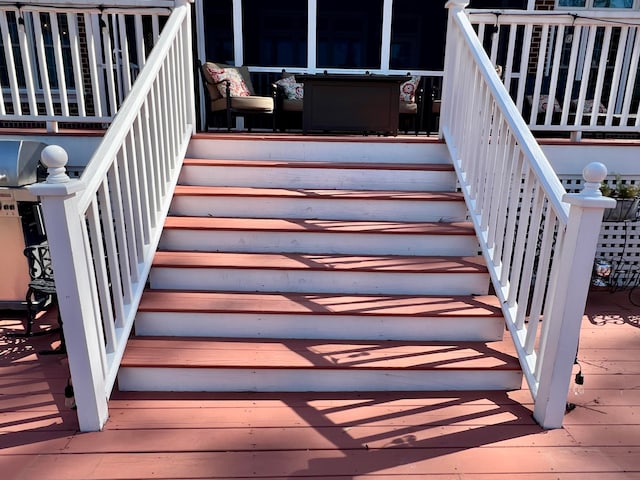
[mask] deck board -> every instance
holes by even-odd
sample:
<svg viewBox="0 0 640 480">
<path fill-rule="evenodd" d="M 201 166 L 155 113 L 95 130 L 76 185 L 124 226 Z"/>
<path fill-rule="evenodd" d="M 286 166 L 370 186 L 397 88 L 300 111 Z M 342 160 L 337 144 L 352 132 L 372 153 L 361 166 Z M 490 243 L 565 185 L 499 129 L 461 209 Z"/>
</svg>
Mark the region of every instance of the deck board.
<svg viewBox="0 0 640 480">
<path fill-rule="evenodd" d="M 411 201 L 448 202 L 452 201 L 463 202 L 464 198 L 462 192 L 423 192 L 401 191 L 381 191 L 308 189 L 300 188 L 291 189 L 275 188 L 235 187 L 177 185 L 173 196 L 186 196 L 256 198 L 308 198 L 324 200 L 341 200 L 346 199 L 353 200 L 357 199 L 371 201 L 380 200 Z"/>
<path fill-rule="evenodd" d="M 310 219 L 229 218 L 221 217 L 184 217 L 168 216 L 165 222 L 165 228 L 176 229 L 199 230 L 255 231 L 302 232 L 331 233 L 383 234 L 396 235 L 412 234 L 421 235 L 475 235 L 473 225 L 468 222 L 454 222 L 450 223 L 432 222 L 401 222 L 379 221 L 320 220 Z"/>
<path fill-rule="evenodd" d="M 423 316 L 436 315 L 440 318 L 473 317 L 503 317 L 497 298 L 493 296 L 450 296 L 444 297 L 430 296 L 384 295 L 346 295 L 289 293 L 218 292 L 156 290 L 146 290 L 140 304 L 140 311 L 189 312 L 254 312 L 279 314 L 288 313 L 299 315 L 322 315 L 397 316 Z"/>
<path fill-rule="evenodd" d="M 423 370 L 467 370 L 471 369 L 520 370 L 516 359 L 508 353 L 512 344 L 506 341 L 500 341 L 483 344 L 471 342 L 455 342 L 334 341 L 290 339 L 284 340 L 254 339 L 221 339 L 205 337 L 138 337 L 130 340 L 121 365 L 129 367 L 197 368 L 244 368 L 267 369 L 272 368 L 303 369 L 334 369 L 384 370 L 397 368 Z"/>
<path fill-rule="evenodd" d="M 114 392 L 110 404 L 111 415 L 103 432 L 79 434 L 74 412 L 65 408 L 61 392 L 67 375 L 63 358 L 37 356 L 38 349 L 50 347 L 56 336 L 27 339 L 1 338 L 0 377 L 0 466 L 4 478 L 15 480 L 50 479 L 216 479 L 395 480 L 405 479 L 468 480 L 628 480 L 640 479 L 640 371 L 637 352 L 640 345 L 639 310 L 626 304 L 626 293 L 612 294 L 599 292 L 590 296 L 587 314 L 584 318 L 578 357 L 585 377 L 585 393 L 570 399 L 578 406 L 566 415 L 563 429 L 543 432 L 531 418 L 532 401 L 526 389 L 509 392 L 362 393 L 266 394 L 219 394 Z M 0 319 L 0 327 L 7 330 L 20 328 L 14 318 Z"/>
</svg>

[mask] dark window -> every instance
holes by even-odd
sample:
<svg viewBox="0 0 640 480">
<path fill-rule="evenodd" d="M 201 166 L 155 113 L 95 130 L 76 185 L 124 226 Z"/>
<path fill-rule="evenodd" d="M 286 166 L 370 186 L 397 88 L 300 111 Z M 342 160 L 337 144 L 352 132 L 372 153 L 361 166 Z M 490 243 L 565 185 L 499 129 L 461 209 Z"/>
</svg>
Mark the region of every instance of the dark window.
<svg viewBox="0 0 640 480">
<path fill-rule="evenodd" d="M 19 86 L 24 87 L 26 82 L 22 66 L 22 60 L 18 36 L 18 22 L 14 12 L 10 11 L 6 13 L 9 33 L 8 38 L 11 42 L 12 48 L 13 58 L 15 65 L 15 71 Z M 8 70 L 7 59 L 5 56 L 5 45 L 4 45 L 6 33 L 2 31 L 2 35 L 0 38 L 0 81 L 3 86 L 9 86 L 9 74 Z"/>
<path fill-rule="evenodd" d="M 390 61 L 390 68 L 410 71 L 415 69 L 434 70 L 441 70 L 443 66 L 447 11 L 444 6 L 446 1 L 426 2 L 422 0 L 395 0 L 393 4 Z"/>
<path fill-rule="evenodd" d="M 510 9 L 527 9 L 527 0 L 471 0 L 468 8 L 487 8 Z"/>
<path fill-rule="evenodd" d="M 51 14 L 40 13 L 40 21 L 42 29 L 42 37 L 43 41 L 50 87 L 56 89 L 60 87 L 55 56 L 53 33 L 51 23 Z M 60 40 L 65 83 L 68 88 L 75 88 L 75 83 L 70 46 L 69 29 L 66 14 L 55 14 L 58 25 L 59 40 Z M 40 86 L 43 82 L 38 68 L 38 77 Z"/>
<path fill-rule="evenodd" d="M 264 66 L 293 67 L 307 67 L 307 2 L 274 3 L 261 0 L 243 0 L 243 9 L 244 63 L 249 65 Z"/>
<path fill-rule="evenodd" d="M 229 64 L 234 64 L 233 33 L 233 23 L 232 0 L 208 0 L 203 3 L 203 16 L 205 28 L 205 42 L 206 58 L 200 60 L 205 61 L 214 61 Z"/>
<path fill-rule="evenodd" d="M 382 18 L 383 0 L 317 0 L 317 66 L 321 68 L 350 68 L 373 69 L 380 68 Z"/>
</svg>

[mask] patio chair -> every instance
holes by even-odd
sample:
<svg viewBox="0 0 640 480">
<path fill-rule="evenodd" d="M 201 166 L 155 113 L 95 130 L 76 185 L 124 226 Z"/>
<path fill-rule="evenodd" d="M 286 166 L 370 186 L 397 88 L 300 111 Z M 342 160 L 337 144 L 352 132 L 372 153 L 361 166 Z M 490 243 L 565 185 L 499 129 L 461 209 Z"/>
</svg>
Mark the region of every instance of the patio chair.
<svg viewBox="0 0 640 480">
<path fill-rule="evenodd" d="M 230 66 L 218 63 L 207 62 L 200 64 L 199 68 L 207 97 L 207 126 L 211 126 L 223 116 L 227 130 L 231 131 L 232 121 L 238 115 L 246 119 L 248 132 L 252 130 L 252 117 L 263 115 L 273 115 L 274 107 L 274 101 L 272 97 L 260 96 L 255 94 L 247 67 L 240 67 Z"/>
<path fill-rule="evenodd" d="M 40 244 L 26 247 L 23 254 L 27 257 L 30 279 L 25 297 L 27 316 L 24 333 L 13 334 L 13 336 L 22 336 L 26 337 L 43 335 L 60 332 L 61 336 L 61 344 L 56 350 L 43 350 L 40 354 L 61 353 L 66 352 L 62 330 L 62 321 L 59 309 L 57 316 L 58 326 L 44 330 L 32 331 L 39 313 L 57 304 L 57 295 L 48 243 L 44 242 Z"/>
</svg>

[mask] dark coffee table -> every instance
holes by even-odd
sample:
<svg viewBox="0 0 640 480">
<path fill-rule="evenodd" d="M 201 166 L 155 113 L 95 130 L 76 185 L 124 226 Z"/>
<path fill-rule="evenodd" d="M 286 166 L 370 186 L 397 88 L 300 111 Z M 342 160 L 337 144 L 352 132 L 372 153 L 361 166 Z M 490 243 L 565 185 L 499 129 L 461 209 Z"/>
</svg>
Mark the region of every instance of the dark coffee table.
<svg viewBox="0 0 640 480">
<path fill-rule="evenodd" d="M 400 85 L 411 77 L 404 76 L 370 75 L 345 75 L 319 74 L 295 76 L 299 81 L 304 83 L 303 118 L 303 132 L 319 131 L 328 132 L 357 132 L 365 134 L 397 135 L 399 118 L 399 103 Z"/>
</svg>

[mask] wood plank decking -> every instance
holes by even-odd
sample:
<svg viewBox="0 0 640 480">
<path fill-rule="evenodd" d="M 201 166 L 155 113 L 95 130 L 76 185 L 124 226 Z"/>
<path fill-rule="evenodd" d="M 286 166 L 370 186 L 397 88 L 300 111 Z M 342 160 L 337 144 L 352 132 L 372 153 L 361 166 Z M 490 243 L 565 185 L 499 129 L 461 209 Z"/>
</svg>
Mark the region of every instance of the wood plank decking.
<svg viewBox="0 0 640 480">
<path fill-rule="evenodd" d="M 531 402 L 527 389 L 506 393 L 495 392 L 375 393 L 216 394 L 115 392 L 110 402 L 110 417 L 103 432 L 78 434 L 75 413 L 64 406 L 64 387 L 68 376 L 64 356 L 38 356 L 39 349 L 48 348 L 55 335 L 27 339 L 0 337 L 0 473 L 5 479 L 246 479 L 251 478 L 337 480 L 355 479 L 520 480 L 613 480 L 640 479 L 640 309 L 627 304 L 626 293 L 592 292 L 582 327 L 579 361 L 585 380 L 585 394 L 570 397 L 577 407 L 566 415 L 564 429 L 543 432 L 531 418 Z M 2 333 L 21 327 L 15 316 L 5 314 L 0 321 Z"/>
</svg>

